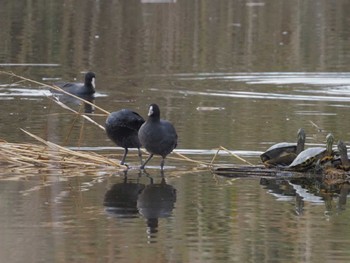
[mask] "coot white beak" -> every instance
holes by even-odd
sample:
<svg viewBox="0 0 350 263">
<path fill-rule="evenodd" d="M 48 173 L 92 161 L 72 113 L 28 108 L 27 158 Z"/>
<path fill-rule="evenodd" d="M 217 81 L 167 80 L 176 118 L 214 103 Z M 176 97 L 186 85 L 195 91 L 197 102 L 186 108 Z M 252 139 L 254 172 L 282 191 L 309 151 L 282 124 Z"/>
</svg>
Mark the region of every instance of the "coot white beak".
<svg viewBox="0 0 350 263">
<path fill-rule="evenodd" d="M 95 87 L 95 77 L 93 77 L 92 80 L 92 85 L 95 90 L 96 85 Z"/>
<path fill-rule="evenodd" d="M 148 115 L 149 116 L 153 115 L 153 106 L 150 106 L 149 110 Z"/>
</svg>

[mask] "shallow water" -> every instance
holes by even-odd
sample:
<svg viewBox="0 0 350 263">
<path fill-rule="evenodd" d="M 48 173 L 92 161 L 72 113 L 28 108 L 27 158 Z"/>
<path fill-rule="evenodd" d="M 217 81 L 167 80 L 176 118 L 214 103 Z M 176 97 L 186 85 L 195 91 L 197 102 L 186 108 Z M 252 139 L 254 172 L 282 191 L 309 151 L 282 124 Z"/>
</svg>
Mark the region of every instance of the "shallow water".
<svg viewBox="0 0 350 263">
<path fill-rule="evenodd" d="M 259 155 L 275 142 L 296 141 L 296 131 L 302 126 L 307 132 L 307 146 L 323 145 L 328 131 L 349 144 L 350 125 L 347 121 L 350 97 L 349 48 L 348 41 L 350 33 L 347 23 L 350 4 L 346 1 L 256 1 L 171 1 L 162 4 L 143 1 L 74 1 L 4 2 L 0 11 L 0 38 L 7 40 L 0 43 L 0 71 L 12 72 L 46 84 L 63 80 L 81 80 L 84 71 L 93 70 L 97 76 L 96 104 L 109 111 L 130 107 L 145 117 L 149 103 L 159 103 L 162 117 L 171 121 L 176 127 L 179 137 L 178 152 L 198 161 L 212 162 L 218 147 L 223 146 L 253 164 L 259 164 Z M 0 262 L 104 262 L 108 261 L 133 262 L 344 262 L 350 261 L 349 214 L 347 192 L 333 196 L 313 194 L 288 180 L 266 185 L 257 178 L 231 178 L 215 175 L 198 164 L 172 158 L 175 154 L 167 158 L 163 183 L 159 168 L 159 157 L 152 160 L 146 174 L 139 174 L 136 152 L 132 150 L 128 161 L 132 168 L 125 179 L 124 174 L 101 168 L 99 172 L 29 169 L 0 166 L 0 233 Z M 47 87 L 0 74 L 0 138 L 10 142 L 38 142 L 21 132 L 21 128 L 50 141 L 75 149 L 94 151 L 120 159 L 123 150 L 114 147 L 101 129 L 49 101 Z M 213 162 L 217 164 L 244 163 L 222 150 Z M 106 202 L 106 195 L 114 188 L 117 206 Z M 102 126 L 106 117 L 97 110 L 91 117 Z M 70 106 L 79 111 L 79 105 L 71 102 Z"/>
</svg>

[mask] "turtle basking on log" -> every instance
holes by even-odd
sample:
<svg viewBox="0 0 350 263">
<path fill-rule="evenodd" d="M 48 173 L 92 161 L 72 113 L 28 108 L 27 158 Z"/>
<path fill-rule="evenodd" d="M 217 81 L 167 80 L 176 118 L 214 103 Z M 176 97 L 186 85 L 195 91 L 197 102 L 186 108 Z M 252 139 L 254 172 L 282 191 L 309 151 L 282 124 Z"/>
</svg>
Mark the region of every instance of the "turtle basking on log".
<svg viewBox="0 0 350 263">
<path fill-rule="evenodd" d="M 261 160 L 266 167 L 270 168 L 278 166 L 286 166 L 290 165 L 300 152 L 304 151 L 305 139 L 306 137 L 304 129 L 298 129 L 297 138 L 297 143 L 290 143 L 284 142 L 278 143 L 270 147 L 267 151 L 260 155 Z"/>
<path fill-rule="evenodd" d="M 328 165 L 323 167 L 322 166 L 323 170 L 324 179 L 329 181 L 330 179 L 331 181 L 338 180 L 342 180 L 346 179 L 349 175 L 350 165 L 350 160 L 348 159 L 347 148 L 344 142 L 340 140 L 337 145 L 337 147 L 339 152 L 339 156 L 334 157 Z"/>
<path fill-rule="evenodd" d="M 324 147 L 315 147 L 309 148 L 301 152 L 290 165 L 286 168 L 293 171 L 304 172 L 316 167 L 318 165 L 327 162 L 330 158 L 334 158 L 334 151 L 332 150 L 332 146 L 334 141 L 334 137 L 331 133 L 327 135 L 326 140 L 327 140 L 326 144 L 326 148 Z"/>
<path fill-rule="evenodd" d="M 333 159 L 332 162 L 332 166 L 338 169 L 340 169 L 345 171 L 349 171 L 350 169 L 350 161 L 348 158 L 347 147 L 345 143 L 343 141 L 339 140 L 337 146 L 339 152 L 339 156 L 338 157 Z"/>
</svg>

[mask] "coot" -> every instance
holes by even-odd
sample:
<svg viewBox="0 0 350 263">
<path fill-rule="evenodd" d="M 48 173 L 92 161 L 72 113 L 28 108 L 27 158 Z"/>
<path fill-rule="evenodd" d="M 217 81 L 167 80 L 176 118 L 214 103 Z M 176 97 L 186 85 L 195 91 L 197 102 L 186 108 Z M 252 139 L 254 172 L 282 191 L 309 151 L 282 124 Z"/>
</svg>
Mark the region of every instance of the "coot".
<svg viewBox="0 0 350 263">
<path fill-rule="evenodd" d="M 80 97 L 81 96 L 93 95 L 95 92 L 95 80 L 96 78 L 95 73 L 91 72 L 87 72 L 85 75 L 85 79 L 84 83 L 74 83 L 76 82 L 71 83 L 63 82 L 56 83 L 53 85 L 55 85 L 70 93 Z"/>
<path fill-rule="evenodd" d="M 107 135 L 115 144 L 119 146 L 124 148 L 124 155 L 120 163 L 124 166 L 126 157 L 128 152 L 128 148 L 137 148 L 140 160 L 142 166 L 142 154 L 140 149 L 141 145 L 138 136 L 138 132 L 141 126 L 145 121 L 139 114 L 131 110 L 127 109 L 123 109 L 118 111 L 110 113 L 106 120 L 105 127 Z"/>
<path fill-rule="evenodd" d="M 178 137 L 175 129 L 173 125 L 168 121 L 160 119 L 160 110 L 157 104 L 151 104 L 149 108 L 148 117 L 147 121 L 142 125 L 138 132 L 139 138 L 141 143 L 150 154 L 148 158 L 141 167 L 142 170 L 154 154 L 162 156 L 161 166 L 161 170 L 163 170 L 164 162 L 167 155 L 172 152 L 177 145 L 177 139 Z"/>
</svg>

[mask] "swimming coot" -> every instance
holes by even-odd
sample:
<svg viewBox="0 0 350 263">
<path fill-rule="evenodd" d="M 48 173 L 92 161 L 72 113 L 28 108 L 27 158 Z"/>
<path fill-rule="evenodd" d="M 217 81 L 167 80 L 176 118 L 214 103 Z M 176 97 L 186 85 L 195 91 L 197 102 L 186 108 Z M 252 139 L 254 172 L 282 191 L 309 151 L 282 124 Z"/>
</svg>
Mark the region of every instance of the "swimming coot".
<svg viewBox="0 0 350 263">
<path fill-rule="evenodd" d="M 155 155 L 159 155 L 162 157 L 161 166 L 161 170 L 163 170 L 164 162 L 167 155 L 172 152 L 177 145 L 177 139 L 178 137 L 175 129 L 173 125 L 168 121 L 160 119 L 160 110 L 157 104 L 151 104 L 149 108 L 148 117 L 147 121 L 142 125 L 138 133 L 139 137 L 141 143 L 150 154 L 148 158 L 141 167 L 142 170 L 150 159 Z"/>
<path fill-rule="evenodd" d="M 85 79 L 84 83 L 73 83 L 61 82 L 53 84 L 68 92 L 69 93 L 73 94 L 80 97 L 80 96 L 93 95 L 95 92 L 95 80 L 96 78 L 95 73 L 91 72 L 87 72 L 85 75 Z"/>
<path fill-rule="evenodd" d="M 128 152 L 128 148 L 137 148 L 140 160 L 142 166 L 142 154 L 140 149 L 141 145 L 138 136 L 138 132 L 141 126 L 145 121 L 139 114 L 133 111 L 127 109 L 123 109 L 118 111 L 110 113 L 106 120 L 105 127 L 107 135 L 115 144 L 123 148 L 124 148 L 124 155 L 121 161 L 121 164 L 124 165 L 126 157 Z"/>
</svg>

